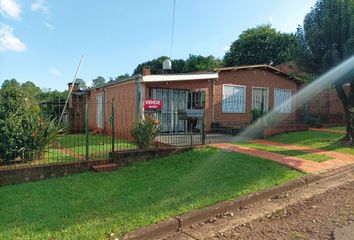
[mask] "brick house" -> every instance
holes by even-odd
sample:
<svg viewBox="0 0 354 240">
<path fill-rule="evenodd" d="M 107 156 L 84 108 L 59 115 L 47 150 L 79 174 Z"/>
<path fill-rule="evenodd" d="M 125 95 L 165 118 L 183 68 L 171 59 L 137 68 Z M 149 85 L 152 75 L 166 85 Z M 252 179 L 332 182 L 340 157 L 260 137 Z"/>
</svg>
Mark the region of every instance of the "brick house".
<svg viewBox="0 0 354 240">
<path fill-rule="evenodd" d="M 151 75 L 149 68 L 144 68 L 143 74 L 130 77 L 120 81 L 108 83 L 103 86 L 85 90 L 89 113 L 89 129 L 109 133 L 113 130 L 109 120 L 112 113 L 112 100 L 115 104 L 115 131 L 118 136 L 124 138 L 130 138 L 129 131 L 139 117 L 144 116 L 143 99 L 162 99 L 162 110 L 153 114 L 159 119 L 164 132 L 183 132 L 188 131 L 192 128 L 201 128 L 200 120 L 191 121 L 180 117 L 183 112 L 196 109 L 204 109 L 204 121 L 207 132 L 212 128 L 213 123 L 223 126 L 242 127 L 251 123 L 251 109 L 260 109 L 262 106 L 264 111 L 275 109 L 278 114 L 284 117 L 289 121 L 296 121 L 296 116 L 292 110 L 296 108 L 296 102 L 290 102 L 286 105 L 281 105 L 300 89 L 302 83 L 279 69 L 268 65 L 252 65 L 217 69 L 213 72 L 179 74 Z"/>
</svg>

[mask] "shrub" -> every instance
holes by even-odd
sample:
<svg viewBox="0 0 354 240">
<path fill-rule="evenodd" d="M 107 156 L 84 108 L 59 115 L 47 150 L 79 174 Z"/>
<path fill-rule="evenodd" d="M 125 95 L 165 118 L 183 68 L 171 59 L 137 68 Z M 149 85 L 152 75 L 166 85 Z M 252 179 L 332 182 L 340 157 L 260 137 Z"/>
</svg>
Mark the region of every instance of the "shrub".
<svg viewBox="0 0 354 240">
<path fill-rule="evenodd" d="M 18 84 L 9 83 L 0 90 L 0 158 L 5 161 L 8 161 L 20 158 L 25 161 L 30 161 L 40 157 L 44 152 L 45 148 L 51 143 L 56 136 L 62 129 L 62 127 L 57 126 L 56 122 L 50 120 L 46 118 L 41 117 L 39 111 L 39 107 L 27 99 Z"/>
<path fill-rule="evenodd" d="M 130 130 L 131 134 L 133 138 L 139 149 L 146 149 L 151 148 L 156 138 L 160 133 L 161 129 L 157 120 L 150 116 L 148 116 L 144 118 L 146 119 L 141 119 L 137 122 L 135 127 Z"/>
<path fill-rule="evenodd" d="M 260 117 L 262 117 L 263 114 L 261 110 L 257 109 L 251 109 L 250 114 L 251 112 L 251 123 L 253 123 L 257 121 Z"/>
<path fill-rule="evenodd" d="M 21 136 L 20 148 L 18 151 L 18 155 L 22 160 L 27 161 L 31 161 L 36 159 L 40 159 L 46 148 L 55 141 L 59 133 L 63 131 L 64 127 L 58 124 L 56 120 L 52 120 L 48 118 L 44 118 L 38 115 L 32 114 L 28 114 L 24 117 L 22 125 L 24 130 Z"/>
</svg>

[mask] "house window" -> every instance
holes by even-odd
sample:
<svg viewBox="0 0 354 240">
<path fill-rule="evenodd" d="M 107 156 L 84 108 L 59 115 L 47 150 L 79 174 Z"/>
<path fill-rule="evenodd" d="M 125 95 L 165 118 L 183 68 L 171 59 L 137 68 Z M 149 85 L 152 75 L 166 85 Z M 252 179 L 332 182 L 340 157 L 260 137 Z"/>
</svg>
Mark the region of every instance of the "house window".
<svg viewBox="0 0 354 240">
<path fill-rule="evenodd" d="M 205 95 L 204 91 L 200 91 L 196 92 L 189 92 L 188 94 L 187 105 L 187 109 L 200 109 L 204 108 L 205 104 Z"/>
<path fill-rule="evenodd" d="M 252 90 L 252 109 L 262 110 L 262 105 L 263 107 L 263 112 L 267 112 L 269 109 L 269 89 L 267 88 L 257 87 L 253 87 Z"/>
<path fill-rule="evenodd" d="M 225 113 L 245 113 L 246 107 L 246 88 L 245 86 L 233 85 L 225 85 L 227 84 L 223 85 L 222 106 L 222 112 Z"/>
<path fill-rule="evenodd" d="M 275 89 L 274 92 L 274 106 L 275 112 L 282 113 L 289 113 L 291 112 L 292 98 L 291 100 L 292 94 L 290 89 Z"/>
</svg>

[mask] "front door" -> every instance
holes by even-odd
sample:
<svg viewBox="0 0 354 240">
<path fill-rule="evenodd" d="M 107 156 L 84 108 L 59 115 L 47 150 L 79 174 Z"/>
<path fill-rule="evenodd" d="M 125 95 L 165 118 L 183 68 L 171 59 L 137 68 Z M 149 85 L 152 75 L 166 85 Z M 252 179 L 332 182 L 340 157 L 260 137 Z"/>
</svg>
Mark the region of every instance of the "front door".
<svg viewBox="0 0 354 240">
<path fill-rule="evenodd" d="M 96 110 L 97 108 L 96 116 L 97 128 L 102 129 L 103 127 L 103 96 L 102 94 L 98 94 L 96 98 L 96 105 L 97 103 Z"/>
</svg>

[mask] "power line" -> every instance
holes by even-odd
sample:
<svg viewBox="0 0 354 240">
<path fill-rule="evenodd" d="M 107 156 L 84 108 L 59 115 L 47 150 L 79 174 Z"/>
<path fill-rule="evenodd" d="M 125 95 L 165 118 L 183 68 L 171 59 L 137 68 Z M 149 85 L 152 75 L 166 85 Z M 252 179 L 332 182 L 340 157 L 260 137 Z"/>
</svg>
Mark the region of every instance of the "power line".
<svg viewBox="0 0 354 240">
<path fill-rule="evenodd" d="M 173 41 L 174 39 L 174 33 L 175 17 L 175 12 L 176 4 L 176 0 L 174 0 L 173 7 L 172 25 L 171 39 L 170 52 L 170 59 L 172 59 Z"/>
</svg>

